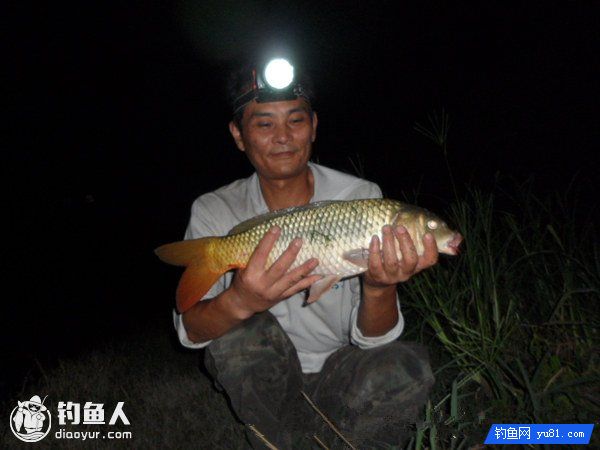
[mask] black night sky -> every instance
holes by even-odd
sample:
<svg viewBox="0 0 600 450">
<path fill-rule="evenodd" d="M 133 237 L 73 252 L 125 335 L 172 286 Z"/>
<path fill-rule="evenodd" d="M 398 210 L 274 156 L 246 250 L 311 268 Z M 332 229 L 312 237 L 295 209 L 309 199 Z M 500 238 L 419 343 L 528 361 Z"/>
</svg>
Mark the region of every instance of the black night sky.
<svg viewBox="0 0 600 450">
<path fill-rule="evenodd" d="M 4 106 L 8 113 L 2 148 L 8 228 L 4 235 L 3 273 L 7 277 L 2 304 L 3 365 L 18 369 L 4 373 L 0 390 L 17 385 L 36 359 L 44 363 L 66 355 L 75 355 L 108 340 L 121 340 L 141 329 L 168 324 L 179 270 L 160 263 L 151 252 L 156 246 L 182 238 L 192 201 L 200 194 L 251 174 L 251 167 L 228 135 L 229 108 L 225 100 L 225 80 L 229 71 L 244 57 L 285 49 L 311 74 L 316 85 L 319 128 L 314 157 L 322 164 L 350 172 L 361 163 L 366 177 L 380 184 L 387 196 L 399 198 L 419 187 L 424 205 L 438 207 L 452 196 L 441 151 L 414 130 L 415 122 L 426 123 L 428 115 L 444 110 L 451 118 L 448 154 L 456 181 L 490 189 L 496 175 L 522 181 L 533 175 L 537 191 L 564 190 L 575 177 L 582 190 L 581 203 L 595 205 L 600 143 L 599 16 L 593 2 L 487 2 L 458 6 L 453 2 L 360 2 L 190 1 L 133 2 L 12 3 L 3 17 L 9 28 L 3 73 Z"/>
</svg>

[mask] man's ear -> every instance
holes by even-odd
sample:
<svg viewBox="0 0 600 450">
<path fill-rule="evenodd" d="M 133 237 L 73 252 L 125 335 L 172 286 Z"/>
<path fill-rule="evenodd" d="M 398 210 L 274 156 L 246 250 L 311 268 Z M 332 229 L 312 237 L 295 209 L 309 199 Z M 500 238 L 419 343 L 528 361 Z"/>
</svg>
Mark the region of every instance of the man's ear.
<svg viewBox="0 0 600 450">
<path fill-rule="evenodd" d="M 232 121 L 229 124 L 229 130 L 239 150 L 244 152 L 245 148 L 242 136 L 241 131 L 236 124 Z"/>
<path fill-rule="evenodd" d="M 316 139 L 316 134 L 318 122 L 317 114 L 314 110 L 312 113 L 312 131 L 311 142 L 313 142 L 314 143 Z"/>
</svg>

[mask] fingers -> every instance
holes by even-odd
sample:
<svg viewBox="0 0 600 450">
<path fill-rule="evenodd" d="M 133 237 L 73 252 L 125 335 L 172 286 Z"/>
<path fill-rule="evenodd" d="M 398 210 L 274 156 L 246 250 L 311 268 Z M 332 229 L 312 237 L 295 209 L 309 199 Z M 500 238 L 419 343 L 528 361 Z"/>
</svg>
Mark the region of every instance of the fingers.
<svg viewBox="0 0 600 450">
<path fill-rule="evenodd" d="M 313 283 L 311 282 L 306 282 L 308 276 L 317 266 L 319 262 L 316 258 L 311 258 L 300 266 L 288 272 L 288 273 L 276 280 L 272 286 L 272 289 L 277 292 L 286 292 L 289 290 L 294 290 L 298 286 L 304 286 L 296 290 L 296 292 L 301 290 Z M 320 276 L 316 276 L 317 280 L 321 278 Z"/>
<path fill-rule="evenodd" d="M 393 230 L 392 227 L 385 225 L 382 230 L 382 243 L 377 236 L 373 236 L 370 244 L 369 253 L 369 271 L 375 279 L 380 281 L 389 280 L 403 280 L 414 272 L 417 266 L 419 259 L 415 246 L 408 232 L 405 227 L 400 226 Z M 396 241 L 397 239 L 402 256 L 399 260 L 396 249 Z"/>
<path fill-rule="evenodd" d="M 267 271 L 268 276 L 272 279 L 276 280 L 282 277 L 288 270 L 294 262 L 302 246 L 302 239 L 298 238 L 294 238 L 287 248 L 272 265 Z"/>
<path fill-rule="evenodd" d="M 400 262 L 397 255 L 395 242 L 396 238 L 393 231 L 391 227 L 387 225 L 383 227 L 382 234 L 383 237 L 382 242 L 383 266 L 384 269 L 388 275 L 394 275 L 398 270 Z"/>
<path fill-rule="evenodd" d="M 294 239 L 274 263 L 266 270 L 269 256 L 281 234 L 280 228 L 274 225 L 264 236 L 251 256 L 247 266 L 242 272 L 244 276 L 244 280 L 252 292 L 268 302 L 275 301 L 288 297 L 308 287 L 322 277 L 318 275 L 309 275 L 319 263 L 316 258 L 312 258 L 293 270 L 289 270 L 296 260 L 302 246 L 302 239 L 298 238 Z"/>
<path fill-rule="evenodd" d="M 403 272 L 408 274 L 413 273 L 418 264 L 419 258 L 416 248 L 407 230 L 404 226 L 398 226 L 395 231 L 396 237 L 399 243 L 399 247 L 402 254 L 401 267 Z"/>
<path fill-rule="evenodd" d="M 369 250 L 368 265 L 369 271 L 373 274 L 378 274 L 383 271 L 382 262 L 380 242 L 378 235 L 374 235 L 370 241 Z"/>
<path fill-rule="evenodd" d="M 416 270 L 419 271 L 432 266 L 436 264 L 439 258 L 439 254 L 434 236 L 428 232 L 423 238 L 424 252 L 422 256 L 420 257 L 417 265 Z"/>
<path fill-rule="evenodd" d="M 282 293 L 282 298 L 287 298 L 301 291 L 310 287 L 314 283 L 320 280 L 323 277 L 319 275 L 311 275 L 305 277 Z"/>
<path fill-rule="evenodd" d="M 420 257 L 410 235 L 404 226 L 400 226 L 394 229 L 388 225 L 382 228 L 382 240 L 375 236 L 371 239 L 369 250 L 368 271 L 365 279 L 371 284 L 394 284 L 405 281 L 418 272 L 435 264 L 438 259 L 437 245 L 433 236 L 429 233 L 424 236 L 423 241 L 424 253 Z"/>
<path fill-rule="evenodd" d="M 290 284 L 294 284 L 299 281 L 306 276 L 316 268 L 319 263 L 318 259 L 314 258 L 311 258 L 301 265 L 293 270 L 292 270 L 285 276 L 290 280 Z"/>
<path fill-rule="evenodd" d="M 257 267 L 263 269 L 266 265 L 270 253 L 281 233 L 281 229 L 277 226 L 272 226 L 269 230 L 262 238 L 252 254 L 248 262 L 247 267 Z"/>
</svg>

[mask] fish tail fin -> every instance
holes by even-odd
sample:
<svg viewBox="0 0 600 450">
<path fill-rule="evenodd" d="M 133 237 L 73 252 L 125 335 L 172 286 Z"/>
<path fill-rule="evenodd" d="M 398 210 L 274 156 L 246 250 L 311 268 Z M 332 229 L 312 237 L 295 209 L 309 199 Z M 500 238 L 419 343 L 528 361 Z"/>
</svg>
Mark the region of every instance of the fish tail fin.
<svg viewBox="0 0 600 450">
<path fill-rule="evenodd" d="M 219 256 L 218 248 L 222 240 L 218 237 L 207 237 L 198 239 L 182 241 L 164 245 L 156 249 L 155 253 L 162 261 L 172 265 L 187 266 L 179 282 L 176 294 L 176 300 L 177 310 L 182 313 L 188 310 L 203 297 L 224 273 L 233 268 L 231 264 L 224 262 Z"/>
</svg>

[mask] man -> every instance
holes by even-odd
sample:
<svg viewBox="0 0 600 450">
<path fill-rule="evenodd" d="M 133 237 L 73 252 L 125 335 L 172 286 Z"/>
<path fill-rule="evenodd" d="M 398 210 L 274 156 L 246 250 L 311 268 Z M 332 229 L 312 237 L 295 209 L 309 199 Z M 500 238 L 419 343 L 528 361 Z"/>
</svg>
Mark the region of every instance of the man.
<svg viewBox="0 0 600 450">
<path fill-rule="evenodd" d="M 263 238 L 251 257 L 246 268 L 224 275 L 202 300 L 181 315 L 173 316 L 179 337 L 184 347 L 206 348 L 205 364 L 217 383 L 225 389 L 240 420 L 255 427 L 280 449 L 310 447 L 313 433 L 324 437 L 324 424 L 302 399 L 301 391 L 306 392 L 357 448 L 381 448 L 402 443 L 409 435 L 407 428 L 414 422 L 434 380 L 423 348 L 397 341 L 404 325 L 395 287 L 418 272 L 436 263 L 438 255 L 435 241 L 430 234 L 424 238 L 425 253 L 419 257 L 405 228 L 383 228 L 381 241 L 376 235 L 371 241 L 368 269 L 360 281 L 357 277 L 337 283 L 314 304 L 304 306 L 304 290 L 320 278 L 310 274 L 319 262 L 313 259 L 289 271 L 303 243 L 297 238 L 271 267 L 266 267 L 267 256 L 277 240 L 281 230 L 274 226 Z M 323 200 L 345 200 L 381 197 L 381 190 L 373 183 L 309 162 L 318 124 L 317 115 L 311 108 L 312 94 L 307 81 L 292 79 L 288 88 L 273 88 L 268 85 L 268 72 L 255 67 L 239 72 L 232 85 L 233 120 L 228 127 L 238 148 L 245 153 L 255 170 L 253 175 L 201 196 L 194 203 L 185 239 L 225 234 L 239 222 L 266 212 Z M 250 442 L 257 448 L 261 443 L 249 432 Z M 403 258 L 396 257 L 396 240 Z"/>
</svg>

